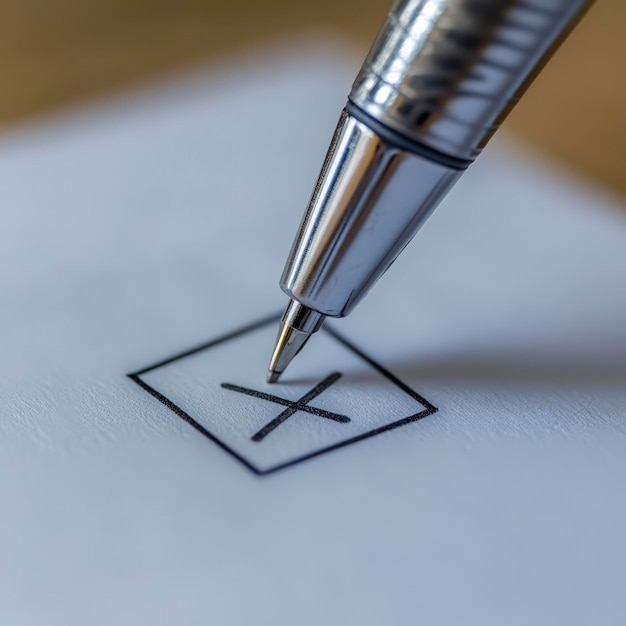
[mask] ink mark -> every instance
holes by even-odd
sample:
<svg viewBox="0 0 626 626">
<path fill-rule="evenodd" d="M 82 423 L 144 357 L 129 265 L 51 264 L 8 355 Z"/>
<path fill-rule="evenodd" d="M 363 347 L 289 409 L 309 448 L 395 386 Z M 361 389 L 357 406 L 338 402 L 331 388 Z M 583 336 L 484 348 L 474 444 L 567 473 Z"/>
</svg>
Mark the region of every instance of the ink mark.
<svg viewBox="0 0 626 626">
<path fill-rule="evenodd" d="M 254 390 L 227 383 L 223 383 L 221 386 L 226 389 L 286 406 L 287 408 L 250 438 L 255 442 L 259 442 L 295 413 L 300 411 L 310 413 L 314 415 L 342 423 L 347 423 L 351 421 L 349 417 L 309 406 L 308 403 L 327 389 L 341 377 L 341 373 L 333 373 L 326 378 L 314 388 L 299 399 L 293 402 L 282 398 Z"/>
</svg>

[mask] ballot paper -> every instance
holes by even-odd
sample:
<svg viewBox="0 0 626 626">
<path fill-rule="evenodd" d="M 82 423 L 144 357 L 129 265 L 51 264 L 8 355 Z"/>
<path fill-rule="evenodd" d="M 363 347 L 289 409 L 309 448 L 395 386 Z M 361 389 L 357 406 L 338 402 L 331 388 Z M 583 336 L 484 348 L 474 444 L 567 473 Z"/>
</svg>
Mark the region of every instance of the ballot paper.
<svg viewBox="0 0 626 626">
<path fill-rule="evenodd" d="M 294 362 L 279 385 L 266 385 L 265 374 L 280 312 L 286 303 L 277 281 L 360 57 L 358 51 L 314 39 L 257 52 L 14 130 L 5 130 L 0 140 L 0 293 L 2 329 L 0 368 L 0 621 L 1 625 L 197 625 L 421 624 L 434 625 L 622 624 L 626 607 L 626 215 L 617 199 L 504 135 L 496 138 L 370 295 L 348 319 L 330 321 Z"/>
</svg>

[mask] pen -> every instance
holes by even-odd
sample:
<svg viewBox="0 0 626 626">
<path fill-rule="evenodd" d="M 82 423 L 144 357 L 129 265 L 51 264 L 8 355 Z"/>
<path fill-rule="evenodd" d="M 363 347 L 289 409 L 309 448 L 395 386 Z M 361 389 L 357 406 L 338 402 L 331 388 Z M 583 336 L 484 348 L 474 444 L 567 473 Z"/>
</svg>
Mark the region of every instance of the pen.
<svg viewBox="0 0 626 626">
<path fill-rule="evenodd" d="M 398 0 L 392 8 L 355 81 L 341 115 L 308 206 L 283 271 L 280 287 L 291 298 L 282 318 L 267 377 L 269 383 L 276 382 L 287 366 L 328 317 L 343 317 L 349 314 L 397 257 L 493 135 L 527 87 L 594 0 Z"/>
</svg>

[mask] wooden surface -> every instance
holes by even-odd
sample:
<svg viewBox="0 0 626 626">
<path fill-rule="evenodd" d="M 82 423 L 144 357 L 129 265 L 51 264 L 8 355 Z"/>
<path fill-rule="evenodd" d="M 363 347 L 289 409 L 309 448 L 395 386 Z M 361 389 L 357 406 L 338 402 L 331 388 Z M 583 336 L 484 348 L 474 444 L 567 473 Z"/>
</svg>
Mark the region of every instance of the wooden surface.
<svg viewBox="0 0 626 626">
<path fill-rule="evenodd" d="M 390 5 L 390 0 L 318 0 L 309 4 L 292 0 L 243 1 L 232 3 L 203 0 L 0 0 L 0 75 L 4 92 L 0 101 L 0 122 L 3 126 L 27 122 L 35 116 L 110 92 L 277 37 L 322 29 L 343 33 L 365 48 L 371 42 Z M 626 4 L 622 0 L 599 0 L 535 83 L 509 120 L 508 126 L 531 143 L 621 193 L 626 192 Z"/>
</svg>

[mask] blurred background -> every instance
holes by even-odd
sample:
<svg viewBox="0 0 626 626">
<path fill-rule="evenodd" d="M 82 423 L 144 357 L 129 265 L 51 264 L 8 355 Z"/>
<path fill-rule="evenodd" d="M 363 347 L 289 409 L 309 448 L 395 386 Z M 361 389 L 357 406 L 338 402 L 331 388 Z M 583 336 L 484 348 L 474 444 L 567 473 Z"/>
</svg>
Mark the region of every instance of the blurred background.
<svg viewBox="0 0 626 626">
<path fill-rule="evenodd" d="M 317 0 L 311 3 L 294 0 L 243 0 L 231 3 L 205 0 L 0 0 L 0 74 L 4 91 L 0 103 L 0 129 L 28 124 L 42 115 L 81 104 L 172 73 L 235 54 L 273 40 L 325 32 L 344 37 L 366 52 L 391 5 L 391 0 Z M 622 195 L 626 192 L 626 84 L 624 66 L 626 59 L 626 2 L 622 0 L 598 0 L 511 116 L 507 127 L 526 141 Z"/>
</svg>

